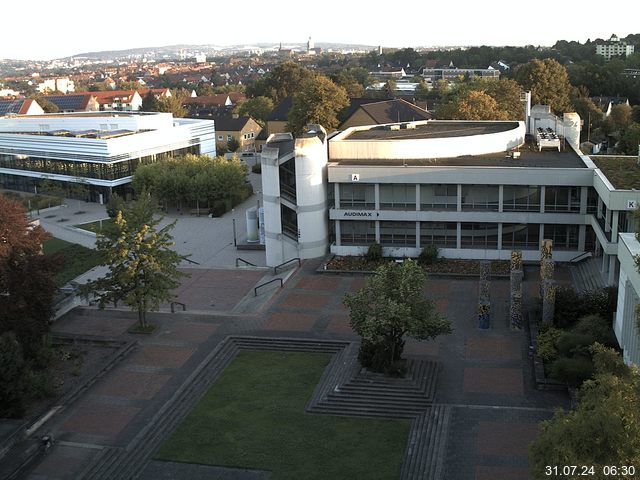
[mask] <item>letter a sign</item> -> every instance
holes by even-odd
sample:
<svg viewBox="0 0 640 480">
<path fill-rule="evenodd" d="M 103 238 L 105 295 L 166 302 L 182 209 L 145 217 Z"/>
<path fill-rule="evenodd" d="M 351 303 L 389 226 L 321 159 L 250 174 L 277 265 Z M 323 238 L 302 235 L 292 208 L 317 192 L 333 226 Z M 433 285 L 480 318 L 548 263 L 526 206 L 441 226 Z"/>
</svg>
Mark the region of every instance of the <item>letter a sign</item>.
<svg viewBox="0 0 640 480">
<path fill-rule="evenodd" d="M 355 173 L 351 174 L 351 181 L 354 182 L 358 182 L 360 177 L 359 174 Z"/>
</svg>

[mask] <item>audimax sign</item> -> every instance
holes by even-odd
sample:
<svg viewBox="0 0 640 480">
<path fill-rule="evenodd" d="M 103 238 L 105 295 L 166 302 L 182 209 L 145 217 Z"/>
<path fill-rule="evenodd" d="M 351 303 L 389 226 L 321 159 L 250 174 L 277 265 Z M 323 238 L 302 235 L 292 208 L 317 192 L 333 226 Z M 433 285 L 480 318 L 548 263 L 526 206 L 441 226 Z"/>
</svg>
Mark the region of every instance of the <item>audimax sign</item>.
<svg viewBox="0 0 640 480">
<path fill-rule="evenodd" d="M 343 213 L 343 217 L 374 217 L 374 212 L 376 217 L 380 216 L 378 212 L 366 211 L 346 211 Z"/>
</svg>

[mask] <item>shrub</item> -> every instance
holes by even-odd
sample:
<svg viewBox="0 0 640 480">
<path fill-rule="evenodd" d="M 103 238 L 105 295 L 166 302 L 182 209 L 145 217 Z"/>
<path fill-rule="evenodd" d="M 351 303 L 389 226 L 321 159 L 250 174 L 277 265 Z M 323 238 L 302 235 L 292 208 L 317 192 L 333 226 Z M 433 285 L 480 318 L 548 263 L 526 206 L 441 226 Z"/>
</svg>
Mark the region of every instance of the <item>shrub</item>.
<svg viewBox="0 0 640 480">
<path fill-rule="evenodd" d="M 562 330 L 552 327 L 541 333 L 537 337 L 537 354 L 546 362 L 554 361 L 558 356 L 558 350 L 556 346 L 557 340 L 563 334 Z"/>
<path fill-rule="evenodd" d="M 116 218 L 118 211 L 123 211 L 125 204 L 124 200 L 118 195 L 114 193 L 109 199 L 106 205 L 106 212 L 110 218 Z"/>
<path fill-rule="evenodd" d="M 551 367 L 551 377 L 555 379 L 566 383 L 572 386 L 578 386 L 587 379 L 591 378 L 594 372 L 594 367 L 593 363 L 589 357 L 578 356 L 571 358 L 560 358 L 554 361 Z"/>
<path fill-rule="evenodd" d="M 616 310 L 617 304 L 617 288 L 613 287 L 591 290 L 580 293 L 575 292 L 574 288 L 568 287 L 559 287 L 556 293 L 556 301 L 554 321 L 557 326 L 564 328 L 574 325 L 581 318 L 593 314 L 597 314 L 606 319 L 611 319 L 613 314 Z"/>
<path fill-rule="evenodd" d="M 227 210 L 226 206 L 227 206 L 225 201 L 221 200 L 217 200 L 213 202 L 213 204 L 211 210 L 213 217 L 221 217 Z"/>
<path fill-rule="evenodd" d="M 594 339 L 592 343 L 597 342 L 607 346 L 615 347 L 617 344 L 612 328 L 611 323 L 601 316 L 597 314 L 593 314 L 584 317 L 579 320 L 576 325 L 572 328 L 572 332 L 591 336 Z"/>
<path fill-rule="evenodd" d="M 29 370 L 24 358 L 22 347 L 12 332 L 8 332 L 0 335 L 0 417 L 16 418 L 24 415 L 27 392 L 28 387 L 27 382 L 27 378 Z"/>
<path fill-rule="evenodd" d="M 366 260 L 372 262 L 378 262 L 382 260 L 383 256 L 383 250 L 382 245 L 378 243 L 375 243 L 370 245 L 366 254 L 365 257 Z"/>
<path fill-rule="evenodd" d="M 418 257 L 418 263 L 423 266 L 432 264 L 436 262 L 439 256 L 439 250 L 437 246 L 433 245 L 426 245 L 422 250 Z"/>
<path fill-rule="evenodd" d="M 577 355 L 588 355 L 589 349 L 595 340 L 593 336 L 589 334 L 577 333 L 570 331 L 564 331 L 557 339 L 555 344 L 560 355 L 564 357 L 571 357 Z"/>
</svg>

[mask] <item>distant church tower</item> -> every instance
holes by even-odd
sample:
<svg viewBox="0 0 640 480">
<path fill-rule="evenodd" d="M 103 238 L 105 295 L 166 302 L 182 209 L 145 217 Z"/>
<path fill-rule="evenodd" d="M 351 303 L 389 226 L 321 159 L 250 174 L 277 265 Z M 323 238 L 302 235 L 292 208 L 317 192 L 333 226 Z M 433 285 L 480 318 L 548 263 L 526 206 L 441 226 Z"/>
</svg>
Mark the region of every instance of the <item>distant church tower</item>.
<svg viewBox="0 0 640 480">
<path fill-rule="evenodd" d="M 313 41 L 311 36 L 309 36 L 307 44 L 307 51 L 308 53 L 315 48 L 315 45 Z"/>
</svg>

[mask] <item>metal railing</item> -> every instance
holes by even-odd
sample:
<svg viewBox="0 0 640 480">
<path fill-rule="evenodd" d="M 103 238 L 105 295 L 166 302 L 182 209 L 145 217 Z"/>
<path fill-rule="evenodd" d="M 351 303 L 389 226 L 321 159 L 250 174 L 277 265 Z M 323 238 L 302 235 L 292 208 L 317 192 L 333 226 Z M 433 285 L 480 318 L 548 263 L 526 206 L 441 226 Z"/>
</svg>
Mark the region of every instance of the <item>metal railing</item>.
<svg viewBox="0 0 640 480">
<path fill-rule="evenodd" d="M 269 281 L 255 287 L 254 290 L 254 296 L 258 297 L 257 296 L 257 293 L 258 289 L 262 287 L 270 284 L 274 282 L 279 281 L 280 283 L 280 288 L 283 288 L 283 279 L 281 278 L 276 278 Z"/>
<path fill-rule="evenodd" d="M 277 274 L 277 269 L 286 265 L 294 261 L 297 261 L 300 268 L 301 264 L 301 259 L 297 257 L 286 261 L 274 267 L 273 266 L 273 271 L 274 275 Z"/>
<path fill-rule="evenodd" d="M 577 263 L 587 258 L 589 258 L 594 254 L 590 251 L 586 251 L 574 257 L 569 260 L 569 263 Z"/>
<path fill-rule="evenodd" d="M 252 266 L 256 266 L 255 264 L 245 260 L 239 257 L 238 256 L 235 260 L 235 266 L 237 267 L 239 266 L 239 262 L 242 262 L 247 265 Z"/>
<path fill-rule="evenodd" d="M 182 256 L 181 258 L 186 261 L 193 264 L 200 265 L 200 263 L 192 260 L 185 256 Z"/>
<path fill-rule="evenodd" d="M 171 313 L 175 313 L 175 306 L 176 304 L 182 306 L 182 311 L 186 311 L 186 306 L 185 304 L 181 302 L 174 301 L 170 303 Z"/>
</svg>

